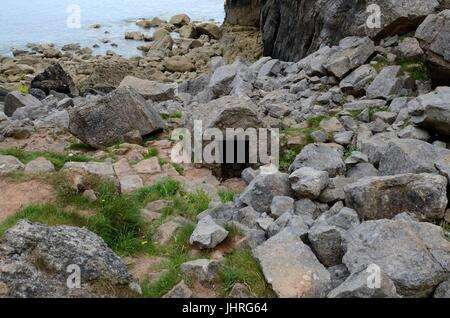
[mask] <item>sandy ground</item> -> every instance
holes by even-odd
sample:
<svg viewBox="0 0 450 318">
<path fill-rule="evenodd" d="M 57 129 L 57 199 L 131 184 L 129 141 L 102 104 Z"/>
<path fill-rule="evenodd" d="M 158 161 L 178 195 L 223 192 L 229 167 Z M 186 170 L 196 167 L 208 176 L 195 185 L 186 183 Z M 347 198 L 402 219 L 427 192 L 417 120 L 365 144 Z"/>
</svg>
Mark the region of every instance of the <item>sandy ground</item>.
<svg viewBox="0 0 450 318">
<path fill-rule="evenodd" d="M 0 223 L 20 209 L 32 203 L 42 203 L 50 201 L 54 199 L 56 195 L 54 189 L 49 185 L 43 182 L 34 180 L 19 183 L 2 180 L 0 178 Z"/>
</svg>

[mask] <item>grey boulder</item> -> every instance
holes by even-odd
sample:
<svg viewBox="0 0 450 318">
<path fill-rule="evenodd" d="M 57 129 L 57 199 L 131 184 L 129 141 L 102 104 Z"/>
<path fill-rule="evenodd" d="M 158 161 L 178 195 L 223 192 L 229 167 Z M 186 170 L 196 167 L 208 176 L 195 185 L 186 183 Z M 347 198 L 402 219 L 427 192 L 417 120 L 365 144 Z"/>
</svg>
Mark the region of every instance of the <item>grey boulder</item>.
<svg viewBox="0 0 450 318">
<path fill-rule="evenodd" d="M 433 92 L 423 95 L 421 95 L 409 102 L 408 107 L 410 108 L 411 122 L 419 126 L 438 133 L 446 135 L 450 135 L 450 87 L 437 87 Z"/>
<path fill-rule="evenodd" d="M 7 94 L 5 99 L 4 110 L 5 115 L 11 117 L 18 108 L 26 107 L 33 108 L 39 108 L 43 107 L 42 102 L 33 96 L 28 94 L 23 94 L 17 91 L 12 92 Z"/>
<path fill-rule="evenodd" d="M 319 196 L 323 189 L 327 186 L 329 177 L 328 172 L 324 171 L 319 171 L 313 168 L 307 167 L 303 167 L 294 171 L 289 177 L 291 183 L 291 187 L 294 192 L 300 197 L 306 198 L 315 199 Z"/>
<path fill-rule="evenodd" d="M 343 262 L 351 273 L 359 272 L 372 264 L 378 265 L 383 273 L 387 275 L 394 283 L 398 294 L 407 297 L 428 297 L 438 285 L 447 279 L 450 268 L 450 243 L 446 238 L 441 227 L 428 223 L 397 220 L 384 220 L 369 221 L 364 222 L 347 232 L 344 245 L 346 253 L 343 258 Z"/>
<path fill-rule="evenodd" d="M 413 213 L 419 220 L 438 220 L 443 219 L 448 202 L 447 197 L 447 179 L 443 176 L 431 174 L 400 174 L 402 175 L 371 177 L 363 178 L 354 183 L 348 185 L 344 188 L 347 206 L 354 208 L 363 220 L 375 219 L 391 218 L 398 214 L 405 212 Z"/>
<path fill-rule="evenodd" d="M 391 175 L 407 173 L 438 173 L 436 166 L 437 163 L 447 163 L 450 159 L 450 150 L 444 149 L 433 145 L 426 142 L 415 139 L 394 139 L 385 144 L 386 147 L 379 163 L 379 175 Z"/>
<path fill-rule="evenodd" d="M 215 247 L 226 239 L 228 235 L 228 231 L 223 228 L 217 224 L 211 216 L 207 215 L 198 222 L 198 223 L 195 229 L 190 238 L 190 244 L 194 244 L 198 245 L 201 249 L 210 249 Z"/>
<path fill-rule="evenodd" d="M 403 73 L 400 66 L 390 66 L 383 68 L 381 72 L 377 75 L 373 81 L 368 87 L 366 91 L 367 97 L 372 99 L 379 98 L 389 99 L 398 95 L 403 87 L 404 82 Z"/>
<path fill-rule="evenodd" d="M 137 130 L 143 136 L 148 135 L 163 128 L 164 124 L 159 115 L 145 100 L 142 96 L 132 89 L 128 87 L 122 87 L 97 100 L 91 101 L 81 107 L 74 107 L 69 113 L 69 131 L 78 138 L 87 144 L 95 148 L 103 148 L 122 140 L 123 136 L 132 131 Z"/>
<path fill-rule="evenodd" d="M 261 213 L 265 212 L 269 214 L 273 198 L 277 196 L 288 196 L 292 193 L 289 182 L 288 175 L 278 172 L 271 174 L 259 174 L 247 187 L 241 195 L 240 200 L 244 203 L 252 207 L 257 211 Z"/>
<path fill-rule="evenodd" d="M 421 25 L 417 29 L 415 36 L 419 41 L 421 46 L 425 53 L 425 58 L 429 67 L 431 76 L 435 82 L 439 83 L 439 82 L 448 84 L 449 82 L 448 77 L 450 73 L 450 57 L 448 53 L 450 48 L 450 23 L 449 25 L 450 17 L 450 10 L 445 10 L 437 14 L 432 14 L 428 15 Z M 447 9 L 449 8 L 447 4 Z"/>
<path fill-rule="evenodd" d="M 8 173 L 16 171 L 24 170 L 25 167 L 16 157 L 8 155 L 0 155 L 0 174 Z"/>
<path fill-rule="evenodd" d="M 199 259 L 195 260 L 183 263 L 180 267 L 181 271 L 186 275 L 194 278 L 202 283 L 212 283 L 219 269 L 220 264 L 217 260 Z"/>
<path fill-rule="evenodd" d="M 0 245 L 0 282 L 7 286 L 8 291 L 6 296 L 11 297 L 37 298 L 56 297 L 94 297 L 105 296 L 106 291 L 100 292 L 95 284 L 106 283 L 117 289 L 127 289 L 133 282 L 132 277 L 123 261 L 109 248 L 101 238 L 86 229 L 67 226 L 49 227 L 45 225 L 33 224 L 26 221 L 19 221 L 14 227 L 7 231 Z M 77 267 L 80 271 L 82 279 L 81 289 L 67 288 L 68 277 Z"/>
<path fill-rule="evenodd" d="M 390 278 L 380 270 L 376 264 L 370 264 L 367 269 L 361 270 L 363 271 L 353 273 L 339 286 L 329 293 L 328 298 L 400 298 L 396 291 L 396 287 Z M 374 275 L 380 275 L 377 277 Z"/>
<path fill-rule="evenodd" d="M 331 288 L 331 281 L 329 272 L 324 267 L 317 259 L 309 247 L 302 242 L 299 237 L 287 230 L 284 230 L 271 238 L 255 249 L 253 253 L 260 263 L 264 276 L 278 297 L 283 298 L 306 298 L 325 297 Z"/>
<path fill-rule="evenodd" d="M 129 87 L 133 89 L 138 93 L 148 100 L 149 99 L 155 102 L 159 102 L 174 99 L 175 95 L 175 86 L 170 84 L 161 83 L 154 81 L 145 80 L 131 76 L 126 76 L 122 81 L 118 87 Z"/>
<path fill-rule="evenodd" d="M 342 146 L 335 144 L 320 144 L 310 144 L 304 147 L 300 153 L 296 157 L 289 169 L 291 173 L 300 168 L 305 167 L 309 167 L 321 171 L 326 171 L 332 179 L 334 176 L 345 174 L 345 164 L 343 160 L 343 150 Z"/>
</svg>

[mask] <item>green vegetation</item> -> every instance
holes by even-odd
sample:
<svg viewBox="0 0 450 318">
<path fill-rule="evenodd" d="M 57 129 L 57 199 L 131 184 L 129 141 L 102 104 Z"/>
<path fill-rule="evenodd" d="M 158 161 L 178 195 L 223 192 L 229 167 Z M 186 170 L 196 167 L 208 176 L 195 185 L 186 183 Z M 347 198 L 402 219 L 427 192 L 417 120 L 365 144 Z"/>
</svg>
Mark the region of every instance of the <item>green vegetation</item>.
<svg viewBox="0 0 450 318">
<path fill-rule="evenodd" d="M 425 65 L 422 61 L 412 60 L 399 60 L 394 63 L 384 62 L 379 62 L 370 65 L 375 69 L 379 74 L 383 68 L 388 66 L 395 65 L 400 66 L 403 71 L 411 76 L 415 80 L 426 80 L 428 77 L 428 73 L 427 69 Z"/>
<path fill-rule="evenodd" d="M 324 120 L 331 118 L 325 115 L 321 115 L 312 117 L 307 120 L 307 128 L 289 128 L 281 130 L 282 136 L 280 143 L 280 154 L 279 171 L 287 171 L 290 165 L 291 165 L 295 158 L 305 145 L 309 144 L 314 142 L 314 141 L 311 135 L 314 132 L 320 130 L 320 123 Z M 298 136 L 303 143 L 291 146 L 288 146 L 288 141 L 292 138 L 298 138 Z"/>
<path fill-rule="evenodd" d="M 60 154 L 42 151 L 34 151 L 30 152 L 15 148 L 10 148 L 8 149 L 0 149 L 0 155 L 10 155 L 15 157 L 23 163 L 25 164 L 40 157 L 43 157 L 50 161 L 55 167 L 58 170 L 62 168 L 66 162 L 80 162 L 97 161 L 85 155 L 76 155 Z"/>
<path fill-rule="evenodd" d="M 171 289 L 175 285 L 184 278 L 180 268 L 181 264 L 189 260 L 188 254 L 189 246 L 189 239 L 194 229 L 194 225 L 186 225 L 177 232 L 172 243 L 165 247 L 155 246 L 155 249 L 152 254 L 168 258 L 166 263 L 162 264 L 162 269 L 166 271 L 158 281 L 153 283 L 145 282 L 142 286 L 143 296 L 150 298 L 157 298 L 161 297 Z"/>
<path fill-rule="evenodd" d="M 22 84 L 17 84 L 16 88 L 17 88 L 18 91 L 22 94 L 28 94 L 29 92 L 29 87 Z"/>
<path fill-rule="evenodd" d="M 291 149 L 283 150 L 281 151 L 282 155 L 280 158 L 279 169 L 281 171 L 287 171 L 295 159 L 295 158 L 301 150 L 302 147 L 299 147 L 295 149 Z"/>
<path fill-rule="evenodd" d="M 426 80 L 428 77 L 428 72 L 426 67 L 423 62 L 419 61 L 414 61 L 402 60 L 395 63 L 400 66 L 404 72 L 409 74 L 414 80 Z"/>
<path fill-rule="evenodd" d="M 144 156 L 145 159 L 148 159 L 153 157 L 157 157 L 159 154 L 159 150 L 156 148 L 152 148 L 150 149 L 149 149 L 147 153 Z"/>
<path fill-rule="evenodd" d="M 165 113 L 161 113 L 160 115 L 163 120 L 168 120 L 172 118 L 182 118 L 183 114 L 181 113 L 183 112 L 177 111 L 174 112 L 169 114 Z"/>
<path fill-rule="evenodd" d="M 387 111 L 388 109 L 388 107 L 386 106 L 384 107 L 369 107 L 369 112 L 368 117 L 369 115 L 369 121 L 373 121 L 374 117 L 374 114 L 378 112 Z M 361 114 L 364 110 L 362 109 L 358 109 L 356 110 L 350 110 L 350 116 L 354 118 L 354 119 L 358 119 Z"/>
<path fill-rule="evenodd" d="M 172 162 L 171 163 L 171 164 L 174 168 L 180 175 L 184 175 L 184 167 L 180 164 Z"/>
<path fill-rule="evenodd" d="M 349 158 L 353 152 L 358 151 L 357 147 L 355 146 L 350 146 L 349 148 L 345 149 L 343 157 L 344 161 L 345 160 Z"/>
<path fill-rule="evenodd" d="M 51 203 L 49 204 L 37 204 L 31 205 L 23 209 L 14 215 L 10 217 L 0 225 L 0 237 L 2 237 L 6 231 L 11 227 L 15 225 L 18 221 L 23 219 L 27 219 L 32 222 L 46 224 L 51 226 L 64 225 L 84 226 L 86 225 L 83 219 L 75 214 L 65 211 L 56 205 Z"/>
<path fill-rule="evenodd" d="M 369 108 L 369 121 L 373 121 L 374 119 L 374 114 L 378 112 L 387 111 L 388 109 L 388 107 L 386 106 L 384 107 L 380 107 L 376 108 L 372 107 Z"/>
<path fill-rule="evenodd" d="M 234 191 L 230 190 L 226 190 L 225 189 L 217 191 L 220 198 L 222 203 L 232 202 L 237 195 L 238 193 Z"/>
<path fill-rule="evenodd" d="M 90 202 L 72 188 L 71 183 L 61 171 L 53 174 L 35 178 L 41 178 L 53 183 L 57 192 L 57 197 L 53 203 L 30 205 L 0 224 L 0 237 L 20 219 L 24 219 L 53 226 L 58 225 L 69 225 L 87 228 L 100 236 L 117 254 L 124 256 L 144 254 L 163 258 L 162 262 L 156 270 L 161 271 L 162 275 L 156 282 L 142 282 L 143 297 L 161 297 L 183 279 L 188 285 L 192 283 L 191 278 L 184 276 L 180 269 L 181 264 L 194 258 L 210 258 L 210 251 L 197 251 L 192 254 L 189 239 L 194 229 L 197 215 L 208 208 L 210 200 L 204 191 L 187 192 L 176 180 L 167 179 L 142 188 L 131 194 L 120 194 L 113 182 L 94 177 L 87 177 L 84 182 L 88 188 L 93 189 L 97 197 L 97 202 Z M 245 284 L 254 297 L 270 297 L 274 295 L 264 278 L 258 263 L 248 250 L 239 249 L 225 255 L 225 262 L 217 278 L 216 292 L 226 295 L 237 282 Z M 184 217 L 192 222 L 181 227 L 168 245 L 158 245 L 152 239 L 159 226 L 167 222 L 168 218 L 175 215 Z M 151 223 L 144 223 L 139 211 L 149 203 L 161 199 L 169 201 L 168 206 L 161 211 L 163 217 Z M 243 234 L 233 224 L 225 227 L 229 232 L 228 242 L 233 242 Z M 231 200 L 236 194 L 232 191 L 220 191 L 223 201 Z M 26 180 L 30 175 L 7 175 L 14 180 Z"/>
<path fill-rule="evenodd" d="M 94 149 L 90 147 L 90 146 L 83 143 L 73 143 L 75 144 L 71 144 L 68 148 L 69 150 L 80 151 L 89 151 Z"/>
<path fill-rule="evenodd" d="M 222 290 L 222 297 L 228 294 L 236 283 L 241 283 L 247 286 L 252 296 L 259 298 L 263 298 L 276 297 L 268 284 L 265 280 L 258 262 L 252 255 L 250 251 L 246 249 L 239 249 L 226 256 L 224 264 L 219 274 Z"/>
</svg>

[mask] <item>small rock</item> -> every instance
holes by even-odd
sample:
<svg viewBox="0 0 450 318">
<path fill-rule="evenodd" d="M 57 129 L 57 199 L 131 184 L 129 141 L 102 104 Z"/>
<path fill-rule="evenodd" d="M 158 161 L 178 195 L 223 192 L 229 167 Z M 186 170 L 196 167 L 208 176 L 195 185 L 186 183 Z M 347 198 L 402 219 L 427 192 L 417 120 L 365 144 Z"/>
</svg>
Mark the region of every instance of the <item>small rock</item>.
<svg viewBox="0 0 450 318">
<path fill-rule="evenodd" d="M 220 264 L 218 260 L 199 259 L 195 260 L 183 263 L 180 267 L 181 271 L 186 275 L 193 277 L 197 280 L 202 283 L 212 283 L 214 280 L 219 269 Z"/>
<path fill-rule="evenodd" d="M 228 295 L 228 298 L 239 298 L 241 299 L 250 298 L 250 293 L 247 287 L 244 285 L 240 283 L 235 283 L 232 289 Z"/>
<path fill-rule="evenodd" d="M 342 146 L 335 144 L 322 144 L 310 144 L 304 147 L 295 159 L 289 170 L 291 173 L 300 168 L 305 167 L 309 167 L 321 171 L 327 171 L 330 177 L 334 177 L 345 173 L 345 165 L 342 158 L 343 154 Z"/>
<path fill-rule="evenodd" d="M 302 167 L 302 168 L 295 170 L 289 177 L 291 184 L 292 189 L 298 196 L 311 199 L 315 199 L 319 196 L 323 189 L 327 186 L 329 178 L 328 172 L 324 171 L 319 171 L 315 169 L 308 167 Z"/>
<path fill-rule="evenodd" d="M 275 196 L 272 201 L 271 206 L 271 215 L 276 218 L 277 218 L 284 214 L 285 213 L 289 213 L 293 214 L 294 210 L 294 201 L 295 200 L 290 197 L 284 196 Z"/>
<path fill-rule="evenodd" d="M 202 249 L 210 249 L 215 247 L 226 239 L 228 235 L 228 231 L 227 231 L 222 227 L 216 224 L 211 216 L 207 215 L 200 220 L 190 238 L 190 244 L 196 244 Z"/>
<path fill-rule="evenodd" d="M 24 165 L 16 158 L 12 156 L 8 155 L 0 155 L 0 174 L 12 172 L 17 171 L 24 170 Z"/>
<path fill-rule="evenodd" d="M 141 161 L 133 166 L 133 169 L 139 174 L 155 174 L 161 172 L 161 167 L 159 161 L 157 157 L 152 157 L 152 158 L 144 160 Z"/>
<path fill-rule="evenodd" d="M 40 157 L 25 165 L 25 167 L 24 171 L 28 173 L 29 173 L 52 172 L 56 170 L 53 164 L 48 160 L 42 157 Z"/>
<path fill-rule="evenodd" d="M 86 199 L 87 200 L 92 203 L 97 201 L 97 197 L 94 190 L 90 189 L 83 191 L 82 197 Z"/>
<path fill-rule="evenodd" d="M 142 187 L 144 186 L 142 178 L 138 175 L 129 175 L 125 176 L 119 177 L 119 180 L 121 193 L 129 193 L 137 190 Z"/>
<path fill-rule="evenodd" d="M 158 244 L 162 245 L 166 245 L 172 240 L 176 233 L 178 229 L 179 229 L 183 226 L 183 222 L 186 220 L 171 219 L 159 227 L 153 236 L 153 238 Z"/>
<path fill-rule="evenodd" d="M 171 289 L 168 293 L 163 296 L 163 298 L 191 298 L 193 293 L 192 292 L 190 288 L 183 282 L 185 281 L 182 281 L 179 283 Z"/>
</svg>

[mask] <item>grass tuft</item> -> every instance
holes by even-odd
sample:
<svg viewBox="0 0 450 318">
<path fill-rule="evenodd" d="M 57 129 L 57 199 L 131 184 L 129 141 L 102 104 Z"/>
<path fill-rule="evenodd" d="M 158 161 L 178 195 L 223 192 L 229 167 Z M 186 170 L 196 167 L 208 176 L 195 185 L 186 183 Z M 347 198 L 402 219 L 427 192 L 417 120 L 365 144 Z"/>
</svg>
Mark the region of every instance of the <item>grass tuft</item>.
<svg viewBox="0 0 450 318">
<path fill-rule="evenodd" d="M 225 189 L 217 191 L 220 198 L 222 203 L 232 202 L 238 194 L 236 191 L 228 190 Z"/>
<path fill-rule="evenodd" d="M 274 293 L 271 289 L 269 285 L 265 280 L 262 271 L 258 262 L 252 255 L 248 249 L 239 249 L 228 255 L 227 255 L 223 266 L 219 273 L 222 290 L 222 296 L 226 296 L 231 290 L 237 282 L 241 283 L 247 286 L 252 296 L 259 298 L 266 298 L 275 297 Z"/>
<path fill-rule="evenodd" d="M 10 155 L 16 157 L 20 161 L 25 164 L 38 158 L 39 157 L 43 157 L 50 161 L 55 167 L 58 170 L 62 168 L 66 162 L 82 162 L 97 161 L 88 156 L 82 155 L 75 155 L 71 156 L 64 154 L 60 154 L 42 151 L 36 151 L 30 152 L 15 148 L 10 148 L 8 149 L 0 149 L 0 155 Z"/>
</svg>

